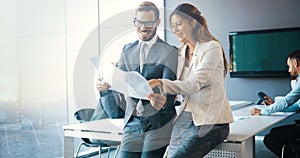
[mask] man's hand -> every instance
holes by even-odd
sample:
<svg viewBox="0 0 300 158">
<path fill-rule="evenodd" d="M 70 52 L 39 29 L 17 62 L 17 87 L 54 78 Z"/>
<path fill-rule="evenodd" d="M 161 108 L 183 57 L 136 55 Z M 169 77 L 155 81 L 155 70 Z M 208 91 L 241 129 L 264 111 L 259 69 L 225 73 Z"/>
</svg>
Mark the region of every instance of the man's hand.
<svg viewBox="0 0 300 158">
<path fill-rule="evenodd" d="M 150 102 L 153 108 L 157 109 L 155 110 L 159 110 L 163 108 L 164 108 L 164 107 L 166 103 L 166 97 L 164 95 L 152 93 L 148 95 L 147 94 L 147 98 L 151 99 L 150 100 Z"/>
<path fill-rule="evenodd" d="M 107 90 L 111 87 L 108 83 L 103 80 L 103 77 L 99 76 L 97 79 L 96 83 L 96 87 L 99 92 Z"/>
<path fill-rule="evenodd" d="M 262 102 L 267 106 L 274 103 L 274 101 L 271 97 L 267 96 L 263 97 L 266 99 Z"/>
<path fill-rule="evenodd" d="M 251 115 L 261 115 L 261 109 L 256 108 L 252 108 L 250 109 Z"/>
</svg>

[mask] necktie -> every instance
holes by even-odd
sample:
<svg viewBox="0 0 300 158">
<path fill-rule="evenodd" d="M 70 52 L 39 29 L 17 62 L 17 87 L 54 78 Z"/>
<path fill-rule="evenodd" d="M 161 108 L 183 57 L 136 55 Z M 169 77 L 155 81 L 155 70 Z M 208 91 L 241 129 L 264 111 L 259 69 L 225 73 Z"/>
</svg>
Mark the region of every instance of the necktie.
<svg viewBox="0 0 300 158">
<path fill-rule="evenodd" d="M 145 64 L 146 53 L 146 49 L 145 49 L 147 45 L 146 43 L 142 42 L 140 45 L 140 73 L 142 73 L 143 67 L 144 62 Z M 139 100 L 137 104 L 136 111 L 137 111 L 137 115 L 139 116 L 143 115 L 144 109 L 142 102 L 142 100 Z"/>
<path fill-rule="evenodd" d="M 143 65 L 145 62 L 146 54 L 146 50 L 147 44 L 143 42 L 140 44 L 140 73 L 142 73 Z"/>
</svg>

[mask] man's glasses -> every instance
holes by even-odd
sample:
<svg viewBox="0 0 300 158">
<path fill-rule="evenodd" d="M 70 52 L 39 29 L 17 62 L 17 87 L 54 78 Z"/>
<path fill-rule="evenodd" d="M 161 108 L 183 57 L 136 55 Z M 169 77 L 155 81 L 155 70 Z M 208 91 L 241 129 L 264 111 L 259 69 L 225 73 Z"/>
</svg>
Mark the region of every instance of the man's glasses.
<svg viewBox="0 0 300 158">
<path fill-rule="evenodd" d="M 141 26 L 148 27 L 153 27 L 154 25 L 157 21 L 158 20 L 152 21 L 145 21 L 145 22 L 137 20 L 138 19 L 134 19 L 134 25 L 137 27 L 143 27 Z"/>
</svg>

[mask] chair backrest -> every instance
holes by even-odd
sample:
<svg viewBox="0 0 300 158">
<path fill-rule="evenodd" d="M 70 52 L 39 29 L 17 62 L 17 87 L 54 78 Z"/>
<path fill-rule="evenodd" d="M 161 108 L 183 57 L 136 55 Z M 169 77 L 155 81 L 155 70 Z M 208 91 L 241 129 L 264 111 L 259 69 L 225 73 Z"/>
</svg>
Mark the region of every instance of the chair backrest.
<svg viewBox="0 0 300 158">
<path fill-rule="evenodd" d="M 282 153 L 282 158 L 300 158 L 300 139 L 297 139 L 294 143 L 286 144 L 284 146 L 282 150 L 283 150 Z"/>
<path fill-rule="evenodd" d="M 95 111 L 95 109 L 89 108 L 84 108 L 86 109 L 81 109 L 75 112 L 74 115 L 74 116 L 76 119 L 77 120 L 81 122 L 83 122 L 90 121 L 92 116 Z"/>
</svg>

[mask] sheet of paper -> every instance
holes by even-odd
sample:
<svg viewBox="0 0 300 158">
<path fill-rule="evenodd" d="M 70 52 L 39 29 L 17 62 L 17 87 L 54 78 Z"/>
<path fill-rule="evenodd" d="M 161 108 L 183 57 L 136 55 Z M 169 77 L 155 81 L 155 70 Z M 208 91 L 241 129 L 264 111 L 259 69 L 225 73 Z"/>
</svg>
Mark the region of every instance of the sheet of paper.
<svg viewBox="0 0 300 158">
<path fill-rule="evenodd" d="M 99 59 L 99 58 L 95 57 L 90 59 L 90 60 L 96 68 L 101 76 L 103 77 L 105 81 L 111 85 L 111 89 L 119 92 L 124 94 L 125 95 L 130 96 L 135 98 L 149 100 L 146 96 L 150 93 L 154 93 L 153 92 L 150 86 L 145 78 L 137 72 L 135 71 L 123 71 L 116 67 L 112 64 Z"/>
</svg>

